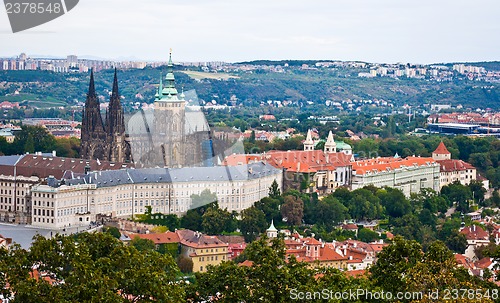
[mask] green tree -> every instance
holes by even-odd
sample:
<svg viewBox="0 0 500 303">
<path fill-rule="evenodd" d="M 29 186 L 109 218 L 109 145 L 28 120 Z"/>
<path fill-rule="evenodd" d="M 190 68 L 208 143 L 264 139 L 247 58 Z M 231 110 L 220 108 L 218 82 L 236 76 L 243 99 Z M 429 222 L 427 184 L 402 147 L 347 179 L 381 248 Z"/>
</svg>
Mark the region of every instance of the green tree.
<svg viewBox="0 0 500 303">
<path fill-rule="evenodd" d="M 358 232 L 358 236 L 357 236 L 360 241 L 368 243 L 372 242 L 378 239 L 379 237 L 377 232 L 376 234 L 376 232 L 366 228 L 360 228 Z"/>
<path fill-rule="evenodd" d="M 246 209 L 241 212 L 240 229 L 243 235 L 246 242 L 251 242 L 255 240 L 257 236 L 261 234 L 267 229 L 268 225 L 265 218 L 265 214 L 254 206 L 250 207 L 250 208 Z"/>
<path fill-rule="evenodd" d="M 155 245 L 153 241 L 149 239 L 144 239 L 139 237 L 135 237 L 130 241 L 130 245 L 131 245 L 137 249 L 137 250 L 142 252 L 145 251 L 153 251 L 156 249 Z"/>
<path fill-rule="evenodd" d="M 174 283 L 178 269 L 172 257 L 167 255 L 163 256 L 154 251 L 139 252 L 135 247 L 123 245 L 120 241 L 106 233 L 82 233 L 75 238 L 66 236 L 57 235 L 51 239 L 46 239 L 41 236 L 36 236 L 29 251 L 24 250 L 19 246 L 13 246 L 10 251 L 0 250 L 0 281 L 5 285 L 7 276 L 10 288 L 1 288 L 4 295 L 9 297 L 11 293 L 15 293 L 14 303 L 21 302 L 25 303 L 64 302 L 129 302 L 130 298 L 134 298 L 134 302 L 151 302 L 151 297 L 160 302 L 184 302 L 184 291 L 181 285 Z M 49 284 L 43 277 L 37 280 L 29 277 L 43 272 L 56 283 Z"/>
<path fill-rule="evenodd" d="M 103 227 L 103 232 L 108 233 L 114 237 L 115 238 L 119 239 L 121 236 L 121 234 L 118 228 L 111 226 L 109 227 Z"/>
<path fill-rule="evenodd" d="M 406 240 L 398 236 L 394 238 L 393 244 L 383 249 L 378 255 L 377 262 L 370 269 L 374 284 L 381 287 L 387 291 L 396 292 L 407 291 L 407 274 L 409 270 L 422 260 L 423 255 L 421 249 L 421 245 L 417 242 L 413 240 Z"/>
<path fill-rule="evenodd" d="M 182 273 L 192 273 L 193 269 L 193 262 L 191 258 L 182 255 L 179 255 L 178 259 L 177 257 L 177 264 L 179 268 Z"/>
<path fill-rule="evenodd" d="M 458 233 L 459 232 L 455 232 L 447 237 L 446 236 L 445 242 L 446 246 L 451 250 L 457 253 L 462 254 L 464 253 L 467 247 L 467 240 L 464 234 Z"/>
<path fill-rule="evenodd" d="M 201 231 L 202 229 L 202 214 L 200 214 L 199 210 L 195 209 L 191 209 L 187 211 L 185 215 L 181 217 L 180 224 L 182 228 L 188 229 L 196 231 Z"/>
<path fill-rule="evenodd" d="M 26 142 L 25 142 L 23 151 L 29 153 L 34 153 L 35 151 L 35 145 L 33 136 L 30 132 L 27 137 Z"/>
<path fill-rule="evenodd" d="M 401 217 L 410 212 L 411 208 L 410 202 L 409 202 L 401 191 L 397 189 L 386 187 L 386 188 L 378 190 L 376 194 L 380 201 L 382 206 L 384 206 L 387 214 L 392 217 Z"/>
<path fill-rule="evenodd" d="M 303 200 L 295 196 L 289 195 L 284 198 L 284 203 L 281 208 L 281 213 L 284 219 L 286 219 L 288 224 L 292 226 L 295 225 L 301 225 L 303 216 L 304 209 L 304 205 Z"/>
<path fill-rule="evenodd" d="M 349 199 L 344 205 L 349 209 L 349 213 L 351 217 L 359 220 L 371 220 L 381 218 L 384 212 L 384 209 L 380 202 L 379 198 L 373 194 L 373 192 L 366 188 L 362 188 L 354 190 L 351 194 Z"/>
<path fill-rule="evenodd" d="M 232 215 L 226 210 L 221 210 L 218 206 L 214 207 L 208 208 L 202 216 L 202 221 L 201 225 L 204 232 L 210 235 L 216 235 L 220 234 L 224 231 L 233 232 L 224 229 L 230 225 L 229 221 L 233 219 Z"/>
<path fill-rule="evenodd" d="M 337 224 L 343 221 L 347 218 L 348 214 L 348 209 L 337 199 L 330 195 L 324 198 L 317 203 L 315 210 L 316 223 L 324 225 L 328 227 L 332 227 Z"/>
<path fill-rule="evenodd" d="M 451 202 L 456 202 L 457 210 L 465 213 L 469 211 L 469 207 L 470 207 L 469 203 L 472 199 L 472 192 L 470 188 L 464 185 L 460 184 L 459 180 L 447 185 L 442 187 L 441 191 L 441 195 L 447 199 Z"/>
<path fill-rule="evenodd" d="M 483 187 L 483 183 L 480 181 L 476 180 L 472 180 L 467 186 L 469 187 L 472 193 L 475 203 L 482 204 L 483 204 L 484 199 L 486 191 L 487 190 Z"/>
<path fill-rule="evenodd" d="M 255 134 L 255 130 L 252 130 L 251 133 L 249 140 L 250 143 L 254 144 L 255 142 L 256 137 Z"/>
<path fill-rule="evenodd" d="M 266 221 L 270 223 L 272 219 L 276 222 L 281 222 L 282 219 L 280 209 L 281 202 L 279 199 L 275 199 L 270 197 L 265 197 L 258 201 L 254 204 L 256 208 L 261 210 L 263 211 L 266 217 Z"/>
<path fill-rule="evenodd" d="M 271 186 L 269 189 L 269 197 L 275 199 L 279 199 L 281 196 L 281 194 L 278 183 L 277 184 L 276 178 L 271 185 Z"/>
</svg>

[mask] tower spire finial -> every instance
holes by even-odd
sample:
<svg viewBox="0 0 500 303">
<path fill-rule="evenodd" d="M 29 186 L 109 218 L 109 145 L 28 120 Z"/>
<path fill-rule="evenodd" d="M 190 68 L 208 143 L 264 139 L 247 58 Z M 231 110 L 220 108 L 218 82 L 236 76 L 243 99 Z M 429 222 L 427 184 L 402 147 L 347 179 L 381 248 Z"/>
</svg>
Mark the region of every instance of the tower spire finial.
<svg viewBox="0 0 500 303">
<path fill-rule="evenodd" d="M 170 48 L 169 57 L 168 67 L 169 66 L 173 66 L 172 57 L 172 48 Z"/>
</svg>

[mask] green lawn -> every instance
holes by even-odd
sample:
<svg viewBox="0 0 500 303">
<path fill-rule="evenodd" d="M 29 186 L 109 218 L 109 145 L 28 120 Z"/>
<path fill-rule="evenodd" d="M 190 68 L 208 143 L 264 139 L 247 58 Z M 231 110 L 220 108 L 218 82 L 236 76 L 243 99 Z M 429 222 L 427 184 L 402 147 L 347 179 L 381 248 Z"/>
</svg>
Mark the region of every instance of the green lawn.
<svg viewBox="0 0 500 303">
<path fill-rule="evenodd" d="M 19 94 L 17 95 L 9 95 L 0 97 L 0 102 L 4 101 L 15 102 L 20 102 L 27 101 L 30 106 L 41 108 L 48 108 L 52 107 L 67 106 L 66 102 L 59 100 L 49 96 L 41 98 L 37 95 L 31 94 Z"/>
</svg>

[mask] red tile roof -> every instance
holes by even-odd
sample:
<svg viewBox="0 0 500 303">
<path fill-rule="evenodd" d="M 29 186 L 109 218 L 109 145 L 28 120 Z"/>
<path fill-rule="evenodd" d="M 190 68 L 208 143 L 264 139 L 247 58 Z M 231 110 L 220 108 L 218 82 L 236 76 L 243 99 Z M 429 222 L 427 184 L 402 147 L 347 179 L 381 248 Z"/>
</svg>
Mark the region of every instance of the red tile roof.
<svg viewBox="0 0 500 303">
<path fill-rule="evenodd" d="M 28 154 L 22 156 L 15 166 L 17 175 L 27 176 L 27 177 L 35 175 L 41 178 L 45 178 L 51 175 L 57 179 L 61 179 L 66 171 L 83 174 L 85 170 L 85 166 L 89 165 L 91 170 L 91 171 L 114 170 L 125 168 L 133 167 L 133 163 L 124 163 L 104 161 L 90 160 L 71 158 L 49 156 Z M 9 175 L 13 174 L 14 165 L 0 165 L 0 174 Z"/>
<path fill-rule="evenodd" d="M 235 154 L 228 156 L 223 160 L 222 165 L 231 166 L 235 166 L 244 164 L 248 164 L 261 161 L 263 158 L 263 156 L 259 154 Z"/>
<path fill-rule="evenodd" d="M 467 240 L 489 240 L 489 236 L 487 232 L 482 228 L 481 227 L 476 225 L 471 225 L 473 226 L 468 226 L 462 229 L 460 232 L 466 236 Z"/>
<path fill-rule="evenodd" d="M 385 243 L 371 243 L 369 244 L 375 253 L 378 253 L 382 251 L 384 247 L 389 246 L 389 244 Z"/>
<path fill-rule="evenodd" d="M 393 171 L 393 170 L 405 167 L 422 166 L 432 164 L 437 162 L 431 158 L 423 157 L 410 157 L 404 158 L 382 157 L 377 158 L 357 161 L 352 163 L 353 174 L 360 175 L 364 175 L 369 172 L 374 172 Z"/>
<path fill-rule="evenodd" d="M 475 269 L 475 265 L 473 263 L 469 258 L 464 255 L 460 254 L 455 254 L 454 256 L 456 261 L 458 265 L 462 266 L 468 269 Z"/>
<path fill-rule="evenodd" d="M 355 224 L 344 224 L 343 226 L 342 224 L 342 229 L 347 230 L 358 230 L 358 226 Z"/>
<path fill-rule="evenodd" d="M 336 261 L 347 260 L 347 257 L 345 257 L 336 252 L 334 249 L 327 247 L 322 247 L 320 251 L 320 255 L 319 260 L 322 261 Z"/>
<path fill-rule="evenodd" d="M 465 161 L 453 159 L 450 159 L 446 160 L 437 160 L 437 161 L 440 165 L 440 171 L 443 172 L 464 171 L 470 169 L 475 169 L 475 167 Z"/>
<path fill-rule="evenodd" d="M 350 161 L 352 156 L 340 152 L 327 154 L 320 150 L 314 150 L 312 151 L 271 151 L 265 154 L 265 159 L 268 163 L 277 168 L 282 168 L 288 171 L 305 173 L 330 170 L 333 170 L 338 167 L 344 167 L 352 165 Z"/>
<path fill-rule="evenodd" d="M 208 236 L 201 233 L 185 229 L 186 230 L 177 230 L 176 232 L 180 239 L 180 243 L 183 245 L 195 248 L 200 248 L 221 247 L 228 247 L 228 244 L 222 241 L 216 236 Z"/>
<path fill-rule="evenodd" d="M 492 259 L 488 257 L 485 257 L 475 262 L 475 266 L 478 268 L 485 269 L 492 265 L 493 264 L 493 260 Z"/>
<path fill-rule="evenodd" d="M 433 153 L 436 154 L 451 154 L 446 147 L 442 141 L 441 141 L 437 148 L 436 149 Z"/>
<path fill-rule="evenodd" d="M 359 269 L 361 270 L 356 270 L 346 271 L 345 274 L 346 276 L 353 277 L 357 277 L 364 276 L 366 274 L 366 270 Z"/>
<path fill-rule="evenodd" d="M 174 232 L 169 231 L 165 233 L 144 234 L 138 234 L 130 235 L 132 239 L 133 238 L 138 237 L 142 239 L 148 239 L 152 241 L 157 245 L 171 243 L 179 243 L 180 239 L 178 235 Z"/>
<path fill-rule="evenodd" d="M 253 265 L 253 261 L 247 260 L 243 261 L 243 262 L 238 264 L 239 266 L 252 267 Z"/>
<path fill-rule="evenodd" d="M 314 238 L 308 237 L 310 238 L 303 238 L 302 241 L 303 242 L 307 244 L 308 245 L 320 245 L 323 243 L 319 241 Z"/>
</svg>

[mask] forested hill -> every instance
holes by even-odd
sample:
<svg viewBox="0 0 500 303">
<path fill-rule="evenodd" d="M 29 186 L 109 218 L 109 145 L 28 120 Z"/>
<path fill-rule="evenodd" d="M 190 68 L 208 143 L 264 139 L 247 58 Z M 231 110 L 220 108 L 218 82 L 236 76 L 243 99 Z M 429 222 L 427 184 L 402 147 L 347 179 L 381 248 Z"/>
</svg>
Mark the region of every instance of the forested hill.
<svg viewBox="0 0 500 303">
<path fill-rule="evenodd" d="M 290 101 L 290 106 L 304 106 L 310 104 L 324 104 L 328 100 L 339 102 L 350 100 L 385 100 L 397 106 L 405 104 L 417 105 L 441 103 L 456 105 L 460 104 L 473 109 L 477 107 L 499 109 L 500 84 L 496 82 L 487 82 L 471 80 L 464 76 L 457 75 L 445 81 L 439 81 L 427 79 L 380 77 L 358 77 L 359 73 L 367 73 L 371 70 L 351 66 L 320 68 L 315 67 L 315 61 L 286 61 L 288 67 L 284 65 L 285 61 L 254 61 L 250 63 L 225 67 L 216 72 L 203 70 L 197 68 L 177 66 L 175 74 L 178 90 L 188 91 L 194 89 L 200 98 L 205 101 L 215 101 L 219 104 L 233 103 L 248 106 L 259 106 L 269 100 Z M 67 74 L 44 71 L 0 71 L 0 101 L 14 101 L 37 107 L 50 107 L 72 105 L 79 101 L 83 102 L 87 93 L 89 77 L 89 73 L 75 73 Z M 129 109 L 134 102 L 152 102 L 161 71 L 165 74 L 165 67 L 118 71 L 119 85 L 125 107 Z M 107 99 L 112 86 L 113 74 L 112 70 L 105 70 L 95 73 L 96 88 L 103 101 Z M 486 62 L 476 65 L 485 66 L 489 70 L 500 70 L 500 62 Z"/>
</svg>

